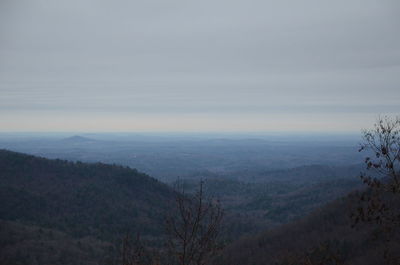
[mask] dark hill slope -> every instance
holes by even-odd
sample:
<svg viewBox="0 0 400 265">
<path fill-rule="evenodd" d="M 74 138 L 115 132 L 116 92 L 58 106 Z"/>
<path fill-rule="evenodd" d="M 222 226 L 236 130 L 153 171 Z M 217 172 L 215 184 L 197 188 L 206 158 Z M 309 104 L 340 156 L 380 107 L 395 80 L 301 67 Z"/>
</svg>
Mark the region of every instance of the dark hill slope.
<svg viewBox="0 0 400 265">
<path fill-rule="evenodd" d="M 174 194 L 170 188 L 147 175 L 126 167 L 98 163 L 94 164 L 53 160 L 8 151 L 0 150 L 0 219 L 22 222 L 60 230 L 77 237 L 95 235 L 105 239 L 110 239 L 128 231 L 139 231 L 143 235 L 159 235 L 162 231 L 163 217 Z"/>
<path fill-rule="evenodd" d="M 238 240 L 226 248 L 216 264 L 221 265 L 301 265 L 305 264 L 370 265 L 385 264 L 383 257 L 386 246 L 383 241 L 376 238 L 376 230 L 367 225 L 360 225 L 355 228 L 351 227 L 352 222 L 350 215 L 357 205 L 358 200 L 356 195 L 354 193 L 328 204 L 299 221 L 290 223 L 265 232 L 253 237 L 249 237 Z M 395 241 L 388 243 L 391 253 L 400 253 L 400 242 Z M 325 257 L 332 257 L 338 260 L 336 264 L 332 259 L 331 263 L 320 261 Z"/>
<path fill-rule="evenodd" d="M 81 238 L 77 239 L 59 231 L 52 229 L 47 229 L 32 225 L 27 225 L 16 222 L 6 221 L 0 220 L 0 264 L 5 265 L 86 265 L 112 264 L 114 254 L 112 251 L 114 246 L 107 242 L 102 242 L 91 237 Z"/>
</svg>

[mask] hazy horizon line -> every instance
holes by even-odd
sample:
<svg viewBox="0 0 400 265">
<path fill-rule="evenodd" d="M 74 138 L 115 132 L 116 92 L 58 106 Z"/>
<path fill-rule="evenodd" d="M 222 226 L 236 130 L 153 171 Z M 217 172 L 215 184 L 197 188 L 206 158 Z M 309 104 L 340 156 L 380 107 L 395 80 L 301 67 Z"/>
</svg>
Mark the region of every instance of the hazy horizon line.
<svg viewBox="0 0 400 265">
<path fill-rule="evenodd" d="M 153 135 L 207 135 L 211 134 L 244 135 L 282 135 L 280 134 L 289 135 L 295 134 L 306 135 L 316 135 L 314 134 L 322 135 L 320 134 L 329 135 L 358 135 L 362 133 L 363 129 L 358 130 L 360 131 L 337 131 L 319 130 L 315 130 L 281 131 L 240 131 L 225 131 L 219 130 L 211 131 L 77 131 L 72 130 L 70 131 L 5 131 L 0 130 L 0 134 L 4 135 L 5 134 L 71 134 L 75 135 L 86 134 L 101 134 L 103 135 L 108 134 L 131 135 L 139 134 L 142 135 L 146 134 Z"/>
</svg>

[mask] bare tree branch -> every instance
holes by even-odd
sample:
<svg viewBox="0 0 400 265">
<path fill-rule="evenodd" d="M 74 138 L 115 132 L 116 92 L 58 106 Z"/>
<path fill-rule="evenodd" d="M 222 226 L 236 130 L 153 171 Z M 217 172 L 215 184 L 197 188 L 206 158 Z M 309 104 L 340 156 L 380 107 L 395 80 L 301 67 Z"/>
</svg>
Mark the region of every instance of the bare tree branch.
<svg viewBox="0 0 400 265">
<path fill-rule="evenodd" d="M 201 181 L 197 192 L 193 197 L 186 196 L 182 193 L 177 193 L 176 200 L 176 206 L 177 212 L 173 212 L 167 219 L 166 224 L 166 228 L 168 236 L 167 241 L 167 245 L 170 253 L 174 256 L 176 264 L 183 265 L 204 265 L 219 248 L 218 239 L 223 213 L 219 202 L 205 197 L 203 187 L 203 182 Z"/>
</svg>

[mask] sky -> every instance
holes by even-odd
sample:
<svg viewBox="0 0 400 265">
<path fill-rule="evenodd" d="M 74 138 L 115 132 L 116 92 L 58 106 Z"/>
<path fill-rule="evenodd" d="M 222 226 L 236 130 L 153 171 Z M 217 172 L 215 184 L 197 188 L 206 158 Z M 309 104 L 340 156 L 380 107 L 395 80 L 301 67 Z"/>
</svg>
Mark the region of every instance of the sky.
<svg viewBox="0 0 400 265">
<path fill-rule="evenodd" d="M 379 115 L 400 115 L 400 0 L 274 0 L 201 0 L 107 0 L 0 0 L 0 131 L 85 131 L 89 132 L 166 131 L 200 132 L 269 131 L 355 132 L 372 125 Z"/>
</svg>

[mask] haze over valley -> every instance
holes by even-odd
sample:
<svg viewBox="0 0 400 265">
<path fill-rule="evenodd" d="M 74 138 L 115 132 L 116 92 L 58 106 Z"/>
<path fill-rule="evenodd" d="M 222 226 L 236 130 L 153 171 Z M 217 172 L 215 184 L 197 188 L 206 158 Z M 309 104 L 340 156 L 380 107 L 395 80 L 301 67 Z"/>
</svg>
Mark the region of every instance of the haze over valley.
<svg viewBox="0 0 400 265">
<path fill-rule="evenodd" d="M 400 265 L 400 2 L 396 0 L 212 0 L 194 1 L 172 0 L 74 0 L 64 1 L 42 0 L 0 0 L 0 265 Z"/>
</svg>

